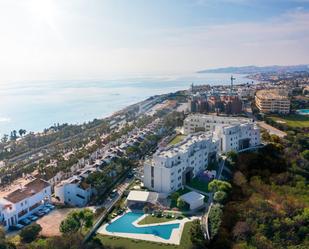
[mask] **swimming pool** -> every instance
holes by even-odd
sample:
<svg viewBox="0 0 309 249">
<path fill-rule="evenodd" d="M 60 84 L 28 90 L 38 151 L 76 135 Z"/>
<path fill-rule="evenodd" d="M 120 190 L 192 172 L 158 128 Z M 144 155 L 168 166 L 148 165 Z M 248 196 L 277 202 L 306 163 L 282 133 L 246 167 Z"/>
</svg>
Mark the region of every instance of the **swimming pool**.
<svg viewBox="0 0 309 249">
<path fill-rule="evenodd" d="M 173 229 L 175 229 L 179 228 L 180 224 L 179 223 L 173 224 L 165 224 L 150 226 L 137 227 L 132 224 L 135 221 L 143 215 L 143 213 L 138 213 L 128 212 L 107 226 L 106 229 L 109 232 L 126 233 L 147 234 L 151 234 L 162 238 L 167 240 L 170 239 L 171 235 Z"/>
<path fill-rule="evenodd" d="M 309 115 L 309 109 L 301 109 L 297 110 L 297 113 L 303 115 Z"/>
</svg>

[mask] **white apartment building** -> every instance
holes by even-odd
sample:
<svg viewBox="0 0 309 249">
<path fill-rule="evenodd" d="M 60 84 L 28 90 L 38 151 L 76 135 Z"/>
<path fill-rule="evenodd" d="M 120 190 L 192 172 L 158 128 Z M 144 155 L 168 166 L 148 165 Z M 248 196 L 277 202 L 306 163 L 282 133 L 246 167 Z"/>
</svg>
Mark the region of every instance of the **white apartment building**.
<svg viewBox="0 0 309 249">
<path fill-rule="evenodd" d="M 17 188 L 3 190 L 1 194 L 0 201 L 0 225 L 7 229 L 11 226 L 15 225 L 22 219 L 37 211 L 40 207 L 51 200 L 51 185 L 47 182 L 41 179 L 30 179 L 25 185 L 21 186 L 17 186 Z"/>
<path fill-rule="evenodd" d="M 188 135 L 184 140 L 177 144 L 158 150 L 151 159 L 145 161 L 144 168 L 144 184 L 148 189 L 163 193 L 169 193 L 177 190 L 183 186 L 201 171 L 207 168 L 207 166 L 210 160 L 216 159 L 217 153 L 216 153 L 219 148 L 219 141 L 213 139 L 212 133 L 195 133 L 197 134 Z"/>
<path fill-rule="evenodd" d="M 192 114 L 187 117 L 184 121 L 184 134 L 190 134 L 194 133 L 198 131 L 209 131 L 213 132 L 213 136 L 218 140 L 220 145 L 218 150 L 221 152 L 227 152 L 232 150 L 237 151 L 256 146 L 260 144 L 260 130 L 253 120 L 247 118 L 229 117 L 210 115 L 196 114 Z"/>
<path fill-rule="evenodd" d="M 60 202 L 74 206 L 81 207 L 85 206 L 89 201 L 91 197 L 92 193 L 91 187 L 85 183 L 81 182 L 81 179 L 76 176 L 74 176 L 62 182 L 55 186 L 55 196 Z"/>
</svg>

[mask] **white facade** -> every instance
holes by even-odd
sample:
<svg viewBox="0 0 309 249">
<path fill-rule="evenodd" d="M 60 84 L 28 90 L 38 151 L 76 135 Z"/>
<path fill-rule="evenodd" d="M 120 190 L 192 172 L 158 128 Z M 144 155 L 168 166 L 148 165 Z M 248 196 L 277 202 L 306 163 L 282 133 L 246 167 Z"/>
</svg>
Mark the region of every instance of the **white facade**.
<svg viewBox="0 0 309 249">
<path fill-rule="evenodd" d="M 188 116 L 184 121 L 184 134 L 190 134 L 200 130 L 209 131 L 213 132 L 214 137 L 220 141 L 219 151 L 223 152 L 227 152 L 232 150 L 237 151 L 248 148 L 256 146 L 260 144 L 260 132 L 259 128 L 252 120 L 245 118 L 225 117 L 212 115 L 194 114 Z"/>
<path fill-rule="evenodd" d="M 181 142 L 163 149 L 158 150 L 153 156 L 151 160 L 145 161 L 144 168 L 144 185 L 149 189 L 162 193 L 169 193 L 177 190 L 185 185 L 188 177 L 190 178 L 195 177 L 197 173 L 207 168 L 208 163 L 211 157 L 216 157 L 216 152 L 219 148 L 219 140 L 213 140 L 212 134 L 198 133 L 199 134 L 190 135 Z"/>
<path fill-rule="evenodd" d="M 166 147 L 157 151 L 150 160 L 146 160 L 144 164 L 144 184 L 148 189 L 163 193 L 170 193 L 179 189 L 185 185 L 190 179 L 196 176 L 200 172 L 206 169 L 210 160 L 215 159 L 220 152 L 239 151 L 260 145 L 260 131 L 253 121 L 243 118 L 218 117 L 209 115 L 195 114 L 187 117 L 184 122 L 184 132 L 189 135 L 182 141 L 178 144 Z M 195 131 L 202 130 L 199 132 Z"/>
<path fill-rule="evenodd" d="M 220 141 L 220 152 L 239 151 L 257 146 L 261 144 L 260 137 L 260 130 L 255 124 L 249 123 L 245 123 L 247 124 L 229 125 L 215 128 L 214 136 L 216 136 Z"/>
<path fill-rule="evenodd" d="M 82 183 L 80 178 L 78 176 L 74 176 L 62 182 L 55 186 L 54 193 L 55 191 L 55 196 L 60 202 L 74 206 L 82 207 L 86 205 L 90 200 L 92 194 L 92 190 L 90 186 Z"/>
<path fill-rule="evenodd" d="M 54 187 L 55 196 L 60 202 L 74 206 L 83 207 L 89 202 L 91 197 L 93 193 L 93 190 L 90 185 L 85 182 L 85 179 L 92 173 L 100 170 L 99 165 L 96 164 L 92 165 L 87 165 L 82 171 L 78 171 L 76 176 L 74 175 L 68 179 L 62 181 Z"/>
<path fill-rule="evenodd" d="M 50 202 L 51 198 L 51 187 L 49 183 L 43 180 L 39 179 L 34 179 L 20 188 L 0 198 L 0 225 L 7 229 L 11 226 L 15 225 L 22 219 L 37 211 L 44 203 Z"/>
</svg>

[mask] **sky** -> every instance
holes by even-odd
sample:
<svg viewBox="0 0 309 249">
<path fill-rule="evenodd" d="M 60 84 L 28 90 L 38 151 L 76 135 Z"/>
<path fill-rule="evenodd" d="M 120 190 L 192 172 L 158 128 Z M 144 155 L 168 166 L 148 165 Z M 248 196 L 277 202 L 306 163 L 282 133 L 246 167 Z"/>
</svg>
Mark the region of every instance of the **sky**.
<svg viewBox="0 0 309 249">
<path fill-rule="evenodd" d="M 309 64 L 309 0 L 0 0 L 0 82 L 31 80 L 103 79 L 113 76 L 181 74 L 194 72 L 202 69 L 229 66 L 256 65 L 274 65 Z"/>
</svg>

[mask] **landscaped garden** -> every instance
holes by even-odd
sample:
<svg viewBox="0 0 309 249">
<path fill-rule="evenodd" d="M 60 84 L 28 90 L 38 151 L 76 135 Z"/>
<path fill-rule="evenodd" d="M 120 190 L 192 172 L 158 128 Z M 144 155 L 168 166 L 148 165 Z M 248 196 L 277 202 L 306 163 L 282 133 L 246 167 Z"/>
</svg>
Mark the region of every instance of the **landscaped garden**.
<svg viewBox="0 0 309 249">
<path fill-rule="evenodd" d="M 177 208 L 177 201 L 178 197 L 187 193 L 191 191 L 192 190 L 190 190 L 186 188 L 182 189 L 178 189 L 180 190 L 174 192 L 171 196 L 171 201 L 170 208 Z"/>
<path fill-rule="evenodd" d="M 139 225 L 153 224 L 158 223 L 162 223 L 175 220 L 184 218 L 185 217 L 181 214 L 175 214 L 171 212 L 163 212 L 165 213 L 155 214 L 148 214 L 145 218 L 138 222 Z"/>
<path fill-rule="evenodd" d="M 186 136 L 184 135 L 179 135 L 181 134 L 177 135 L 169 142 L 168 146 L 177 144 L 178 143 L 182 141 Z"/>
<path fill-rule="evenodd" d="M 208 185 L 209 181 L 203 180 L 203 181 L 196 177 L 197 178 L 193 178 L 190 182 L 190 183 L 187 184 L 188 186 L 201 191 L 204 192 L 208 193 L 209 192 L 208 187 Z"/>
</svg>

